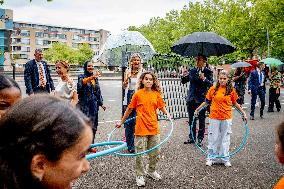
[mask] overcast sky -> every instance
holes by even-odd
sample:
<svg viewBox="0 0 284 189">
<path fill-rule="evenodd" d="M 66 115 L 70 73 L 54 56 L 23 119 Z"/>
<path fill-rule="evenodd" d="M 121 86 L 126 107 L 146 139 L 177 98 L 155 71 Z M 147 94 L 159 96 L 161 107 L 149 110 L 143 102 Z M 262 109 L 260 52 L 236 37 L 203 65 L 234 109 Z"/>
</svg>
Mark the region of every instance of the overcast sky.
<svg viewBox="0 0 284 189">
<path fill-rule="evenodd" d="M 54 0 L 51 2 L 46 2 L 46 0 L 33 0 L 31 4 L 28 0 L 5 0 L 5 4 L 1 8 L 8 8 L 13 10 L 14 21 L 19 21 L 37 23 L 81 28 L 88 29 L 104 29 L 116 33 L 132 25 L 139 26 L 143 24 L 147 24 L 152 17 L 165 17 L 166 13 L 172 10 L 180 10 L 187 4 L 189 0 Z"/>
</svg>

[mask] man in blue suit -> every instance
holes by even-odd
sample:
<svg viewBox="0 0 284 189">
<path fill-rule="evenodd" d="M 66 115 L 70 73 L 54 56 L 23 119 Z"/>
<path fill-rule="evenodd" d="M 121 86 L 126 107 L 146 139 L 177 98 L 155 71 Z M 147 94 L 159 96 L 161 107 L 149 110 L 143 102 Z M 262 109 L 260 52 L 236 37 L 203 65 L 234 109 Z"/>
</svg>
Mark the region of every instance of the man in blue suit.
<svg viewBox="0 0 284 189">
<path fill-rule="evenodd" d="M 26 93 L 29 95 L 32 95 L 36 93 L 49 93 L 54 90 L 54 86 L 53 81 L 51 77 L 49 68 L 47 64 L 43 59 L 43 54 L 41 49 L 36 49 L 35 54 L 34 53 L 35 59 L 29 61 L 25 64 L 24 77 L 26 89 Z"/>
<path fill-rule="evenodd" d="M 251 94 L 251 106 L 250 119 L 253 120 L 254 120 L 255 105 L 256 103 L 257 97 L 258 95 L 261 103 L 260 112 L 260 117 L 263 118 L 263 113 L 265 105 L 265 95 L 266 91 L 265 86 L 265 74 L 263 70 L 265 66 L 263 63 L 259 62 L 256 69 L 250 73 L 250 75 L 248 79 L 248 93 Z"/>
<path fill-rule="evenodd" d="M 188 95 L 186 99 L 188 113 L 189 119 L 189 123 L 191 126 L 193 118 L 195 109 L 202 103 L 205 101 L 205 97 L 209 88 L 213 85 L 213 72 L 209 68 L 205 66 L 206 61 L 206 57 L 203 55 L 198 55 L 196 58 L 196 65 L 197 66 L 192 69 L 191 69 L 189 74 L 185 73 L 182 74 L 181 81 L 184 84 L 188 82 L 190 82 L 189 90 L 188 91 Z M 202 110 L 198 115 L 199 124 L 198 137 L 197 143 L 200 147 L 202 145 L 202 141 L 204 137 L 205 127 L 205 111 L 207 110 Z M 192 134 L 190 130 L 189 137 L 190 138 L 183 143 L 185 144 L 190 144 L 194 143 L 194 139 L 196 142 L 196 118 L 194 124 L 193 122 L 193 126 L 192 130 L 193 132 Z"/>
</svg>

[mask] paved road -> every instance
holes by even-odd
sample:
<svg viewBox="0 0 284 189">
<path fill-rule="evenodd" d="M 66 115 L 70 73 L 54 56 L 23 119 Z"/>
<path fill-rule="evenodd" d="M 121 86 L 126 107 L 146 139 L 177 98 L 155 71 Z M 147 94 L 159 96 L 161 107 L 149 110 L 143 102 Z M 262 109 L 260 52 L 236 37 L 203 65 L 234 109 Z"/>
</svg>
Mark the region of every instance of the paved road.
<svg viewBox="0 0 284 189">
<path fill-rule="evenodd" d="M 174 131 L 170 139 L 162 148 L 161 159 L 158 170 L 164 179 L 155 182 L 150 179 L 146 179 L 146 188 L 188 188 L 205 189 L 209 188 L 220 189 L 226 188 L 251 189 L 269 189 L 277 182 L 282 175 L 284 169 L 277 161 L 274 154 L 275 128 L 280 122 L 284 121 L 283 111 L 284 107 L 284 89 L 280 98 L 283 108 L 281 112 L 267 113 L 267 106 L 263 120 L 259 118 L 259 108 L 256 109 L 255 121 L 249 121 L 249 137 L 245 148 L 239 153 L 231 158 L 232 167 L 228 168 L 220 165 L 209 167 L 205 167 L 205 156 L 198 151 L 194 145 L 184 145 L 183 142 L 186 138 L 188 130 L 186 119 L 175 120 Z M 74 188 L 79 189 L 103 188 L 107 189 L 118 188 L 136 188 L 134 168 L 135 162 L 135 158 L 131 157 L 122 157 L 111 155 L 91 160 L 91 168 L 89 172 L 84 175 L 74 184 Z M 106 141 L 108 133 L 113 129 L 114 125 L 112 121 L 120 118 L 121 102 L 121 82 L 117 81 L 101 81 L 101 85 L 105 103 L 108 108 L 106 112 L 100 111 L 99 118 L 100 123 L 97 138 L 97 142 Z M 238 113 L 234 111 L 233 128 L 233 133 L 231 139 L 231 151 L 237 148 L 241 142 L 244 135 L 244 130 L 243 125 Z M 164 122 L 160 122 L 162 139 L 168 134 L 170 127 Z M 119 129 L 115 134 L 114 139 L 120 140 L 123 135 L 123 129 Z M 249 96 L 246 96 L 245 102 L 246 111 L 249 111 Z"/>
</svg>

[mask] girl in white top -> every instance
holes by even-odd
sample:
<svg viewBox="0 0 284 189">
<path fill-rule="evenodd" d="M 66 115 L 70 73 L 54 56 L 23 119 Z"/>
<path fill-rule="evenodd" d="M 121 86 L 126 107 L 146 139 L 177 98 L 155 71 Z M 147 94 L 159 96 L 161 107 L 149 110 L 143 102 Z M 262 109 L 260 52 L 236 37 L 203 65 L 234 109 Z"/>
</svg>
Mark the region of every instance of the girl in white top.
<svg viewBox="0 0 284 189">
<path fill-rule="evenodd" d="M 129 64 L 129 68 L 126 70 L 124 79 L 123 84 L 123 86 L 125 90 L 125 95 L 123 100 L 123 104 L 126 108 L 128 104 L 129 104 L 134 93 L 137 90 L 138 86 L 138 79 L 142 73 L 142 69 L 141 58 L 139 54 L 137 53 L 133 53 L 130 58 Z M 136 119 L 132 119 L 132 120 L 124 124 L 125 130 L 125 134 L 127 146 L 130 153 L 134 153 L 135 152 L 134 141 L 134 131 Z M 129 118 L 136 117 L 136 111 L 134 110 L 129 116 Z"/>
<path fill-rule="evenodd" d="M 56 71 L 59 77 L 60 77 L 58 83 L 58 84 L 55 89 L 55 95 L 67 100 L 70 101 L 71 105 L 75 107 L 78 102 L 78 98 L 76 86 L 75 82 L 70 78 L 68 73 L 69 71 L 69 66 L 68 62 L 60 60 L 57 60 L 55 64 Z"/>
</svg>

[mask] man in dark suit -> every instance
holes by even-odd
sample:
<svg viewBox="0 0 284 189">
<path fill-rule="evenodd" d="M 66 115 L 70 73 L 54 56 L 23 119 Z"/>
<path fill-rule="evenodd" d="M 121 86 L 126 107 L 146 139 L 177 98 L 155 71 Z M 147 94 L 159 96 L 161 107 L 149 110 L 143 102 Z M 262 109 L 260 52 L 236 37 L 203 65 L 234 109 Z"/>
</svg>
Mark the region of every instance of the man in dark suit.
<svg viewBox="0 0 284 189">
<path fill-rule="evenodd" d="M 35 54 L 34 53 L 35 59 L 29 61 L 25 64 L 24 77 L 26 89 L 26 93 L 29 95 L 32 95 L 36 93 L 49 93 L 54 90 L 54 86 L 53 81 L 51 77 L 49 68 L 47 64 L 43 59 L 43 54 L 41 49 L 36 49 Z"/>
<path fill-rule="evenodd" d="M 250 73 L 250 75 L 248 79 L 248 93 L 251 94 L 251 106 L 250 119 L 253 120 L 254 120 L 255 105 L 256 103 L 257 97 L 258 95 L 261 103 L 260 110 L 260 117 L 263 118 L 263 113 L 265 105 L 265 95 L 266 91 L 265 86 L 265 74 L 263 70 L 265 66 L 263 63 L 259 62 L 257 65 L 256 69 Z"/>
<path fill-rule="evenodd" d="M 205 66 L 206 61 L 206 57 L 203 55 L 198 55 L 196 58 L 196 67 L 190 70 L 189 74 L 187 73 L 183 73 L 181 78 L 181 82 L 184 84 L 188 82 L 190 82 L 189 90 L 188 91 L 188 95 L 186 99 L 188 113 L 189 119 L 189 123 L 191 126 L 193 118 L 195 109 L 202 103 L 205 101 L 205 97 L 208 90 L 213 84 L 213 75 L 212 70 Z M 198 138 L 197 144 L 200 146 L 202 145 L 202 141 L 204 137 L 205 127 L 205 109 L 198 114 L 199 126 L 198 134 L 197 138 Z M 193 126 L 192 130 L 193 132 L 192 134 L 190 130 L 189 137 L 190 138 L 183 143 L 185 144 L 190 144 L 194 143 L 194 140 L 196 140 L 196 118 L 194 124 L 193 122 Z"/>
</svg>

